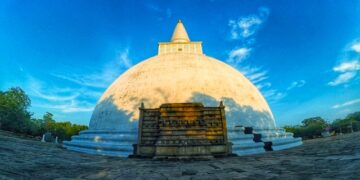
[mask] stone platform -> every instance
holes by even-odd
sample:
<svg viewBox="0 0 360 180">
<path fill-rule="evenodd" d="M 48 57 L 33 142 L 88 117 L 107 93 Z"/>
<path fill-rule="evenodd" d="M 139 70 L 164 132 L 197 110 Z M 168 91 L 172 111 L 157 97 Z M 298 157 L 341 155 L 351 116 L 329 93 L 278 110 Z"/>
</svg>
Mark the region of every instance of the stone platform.
<svg viewBox="0 0 360 180">
<path fill-rule="evenodd" d="M 85 153 L 112 156 L 127 157 L 133 153 L 133 145 L 138 141 L 137 131 L 113 131 L 91 130 L 84 130 L 86 131 L 81 131 L 79 135 L 73 136 L 71 141 L 64 141 L 63 144 L 65 148 L 76 151 Z M 285 132 L 285 129 L 253 129 L 249 132 L 244 132 L 245 130 L 241 128 L 232 128 L 227 130 L 229 142 L 232 142 L 232 153 L 240 156 L 264 153 L 266 151 L 275 151 L 287 149 L 302 145 L 302 138 L 293 138 L 293 133 Z M 254 138 L 257 134 L 261 135 L 259 141 L 261 142 L 255 142 Z"/>
<path fill-rule="evenodd" d="M 244 132 L 244 128 L 240 127 L 234 127 L 236 128 L 228 129 L 228 136 L 229 140 L 232 144 L 232 153 L 237 155 L 239 156 L 257 154 L 261 153 L 265 153 L 264 144 L 263 142 L 255 142 L 254 139 L 254 134 L 245 134 Z"/>
<path fill-rule="evenodd" d="M 111 156 L 115 156 L 126 157 L 133 153 L 133 149 L 132 144 L 136 143 L 137 137 L 137 131 L 115 131 L 93 130 L 84 130 L 86 131 L 81 131 L 79 135 L 73 136 L 71 141 L 64 141 L 63 146 L 67 149 L 85 153 L 102 155 Z"/>
<path fill-rule="evenodd" d="M 293 137 L 293 133 L 287 132 L 286 133 L 285 129 L 278 128 L 274 129 L 253 129 L 252 132 L 254 134 L 261 134 L 261 141 L 265 144 L 264 148 L 268 151 L 274 151 L 292 148 L 297 146 L 302 145 L 302 138 L 295 138 Z"/>
</svg>

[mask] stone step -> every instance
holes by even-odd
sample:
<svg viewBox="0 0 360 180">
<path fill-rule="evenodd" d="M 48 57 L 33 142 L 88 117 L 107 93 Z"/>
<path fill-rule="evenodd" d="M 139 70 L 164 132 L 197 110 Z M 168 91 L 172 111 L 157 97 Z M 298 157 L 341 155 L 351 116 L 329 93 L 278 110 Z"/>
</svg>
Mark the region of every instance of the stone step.
<svg viewBox="0 0 360 180">
<path fill-rule="evenodd" d="M 251 138 L 251 140 L 247 140 L 233 141 L 229 141 L 233 144 L 255 144 L 258 142 L 254 142 Z"/>
<path fill-rule="evenodd" d="M 87 141 L 102 142 L 135 142 L 137 141 L 137 137 L 131 136 L 112 135 L 111 135 L 83 135 L 79 136 L 74 136 L 73 135 L 72 140 L 83 140 Z"/>
<path fill-rule="evenodd" d="M 253 131 L 258 132 L 265 132 L 263 133 L 270 132 L 281 132 L 279 133 L 283 132 L 286 132 L 285 129 L 280 128 L 274 129 L 262 129 L 254 128 Z"/>
<path fill-rule="evenodd" d="M 98 150 L 94 149 L 84 148 L 72 146 L 65 146 L 67 149 L 83 153 L 94 154 L 98 155 L 113 156 L 122 157 L 126 157 L 131 154 L 132 154 L 132 150 L 131 152 L 117 151 L 102 150 Z"/>
<path fill-rule="evenodd" d="M 123 131 L 115 130 L 117 131 L 110 130 L 112 131 L 108 130 L 83 130 L 85 131 L 80 131 L 79 135 L 86 134 L 106 134 L 117 135 L 115 134 L 122 135 L 127 135 L 131 134 L 133 135 L 137 135 L 137 130 L 131 131 Z"/>
<path fill-rule="evenodd" d="M 256 149 L 252 149 L 242 150 L 234 151 L 233 154 L 234 152 L 239 156 L 252 155 L 256 154 L 260 154 L 265 153 L 265 150 L 262 148 L 258 148 Z"/>
<path fill-rule="evenodd" d="M 254 136 L 249 134 L 249 136 L 242 136 L 244 135 L 238 136 L 228 136 L 228 138 L 230 141 L 234 141 L 247 140 L 251 140 L 252 141 L 254 137 Z"/>
<path fill-rule="evenodd" d="M 263 148 L 264 146 L 264 144 L 262 143 L 244 143 L 242 144 L 233 144 L 232 147 L 233 150 L 242 149 L 246 149 L 259 148 Z"/>
<path fill-rule="evenodd" d="M 132 144 L 122 144 L 116 143 L 102 142 L 84 141 L 75 140 L 73 141 L 65 141 L 62 143 L 66 146 L 64 147 L 70 147 L 68 146 L 83 148 L 101 150 L 106 150 L 117 151 L 132 152 Z"/>
<path fill-rule="evenodd" d="M 272 142 L 273 146 L 275 144 L 281 145 L 282 144 L 286 144 L 294 142 L 301 141 L 301 138 L 298 138 L 288 137 L 286 138 L 279 138 L 265 139 L 261 139 L 265 142 Z"/>
<path fill-rule="evenodd" d="M 274 151 L 280 150 L 287 149 L 302 145 L 303 144 L 301 140 L 299 141 L 294 141 L 284 144 L 276 144 L 274 145 L 273 143 L 272 148 Z"/>
<path fill-rule="evenodd" d="M 263 138 L 280 138 L 293 137 L 293 134 L 291 133 L 275 134 L 276 133 L 270 134 L 263 134 L 265 133 L 261 134 Z"/>
</svg>

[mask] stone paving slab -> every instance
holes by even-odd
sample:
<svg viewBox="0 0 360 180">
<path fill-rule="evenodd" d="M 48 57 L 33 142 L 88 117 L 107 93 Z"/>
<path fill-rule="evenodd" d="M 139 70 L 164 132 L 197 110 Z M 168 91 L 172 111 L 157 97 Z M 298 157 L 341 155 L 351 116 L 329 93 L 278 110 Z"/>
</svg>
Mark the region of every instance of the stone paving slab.
<svg viewBox="0 0 360 180">
<path fill-rule="evenodd" d="M 359 179 L 360 175 L 360 132 L 338 136 L 304 141 L 304 145 L 292 149 L 251 156 L 219 158 L 206 161 L 157 161 L 149 159 L 135 159 L 111 157 L 107 157 L 83 154 L 66 150 L 54 144 L 46 143 L 42 143 L 33 139 L 18 136 L 8 132 L 0 131 L 0 179 L 115 179 L 245 179 Z"/>
</svg>

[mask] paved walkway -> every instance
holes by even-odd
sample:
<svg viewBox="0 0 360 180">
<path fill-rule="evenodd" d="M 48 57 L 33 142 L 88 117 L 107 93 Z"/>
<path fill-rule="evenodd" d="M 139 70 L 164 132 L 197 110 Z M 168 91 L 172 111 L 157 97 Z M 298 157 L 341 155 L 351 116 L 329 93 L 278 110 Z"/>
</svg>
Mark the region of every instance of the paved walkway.
<svg viewBox="0 0 360 180">
<path fill-rule="evenodd" d="M 0 131 L 0 179 L 54 179 L 59 178 L 100 179 L 241 179 L 245 178 L 256 179 L 360 179 L 360 132 L 339 136 L 305 141 L 303 145 L 293 149 L 252 156 L 223 158 L 206 161 L 158 161 L 138 159 L 119 158 L 88 155 L 70 151 L 60 148 L 53 144 L 47 143 L 43 143 L 27 138 L 15 136 L 6 132 Z"/>
</svg>

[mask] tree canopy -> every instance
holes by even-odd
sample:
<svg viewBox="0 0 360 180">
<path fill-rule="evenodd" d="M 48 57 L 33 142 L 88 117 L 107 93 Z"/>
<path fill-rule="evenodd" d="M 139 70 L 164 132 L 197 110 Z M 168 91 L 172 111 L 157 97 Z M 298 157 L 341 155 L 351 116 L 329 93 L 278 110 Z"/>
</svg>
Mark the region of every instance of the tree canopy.
<svg viewBox="0 0 360 180">
<path fill-rule="evenodd" d="M 32 113 L 27 110 L 31 104 L 31 100 L 22 89 L 18 87 L 14 87 L 9 89 L 8 91 L 0 91 L 0 129 L 36 136 L 40 136 L 45 133 L 48 132 L 52 133 L 54 136 L 58 136 L 60 140 L 68 140 L 74 135 L 79 133 L 79 131 L 87 129 L 88 127 L 84 125 L 79 125 L 68 122 L 58 122 L 53 118 L 53 114 L 49 112 L 45 113 L 42 119 L 32 118 Z"/>
<path fill-rule="evenodd" d="M 321 133 L 327 130 L 329 130 L 336 133 L 346 133 L 354 131 L 359 131 L 360 129 L 360 110 L 359 112 L 355 112 L 348 115 L 343 119 L 337 119 L 331 123 L 327 122 L 323 118 L 319 117 L 315 117 L 309 118 L 303 120 L 301 125 L 290 126 L 286 126 L 284 127 L 287 131 L 292 132 L 293 132 L 295 137 L 301 137 L 305 139 L 313 138 L 321 136 Z"/>
</svg>

